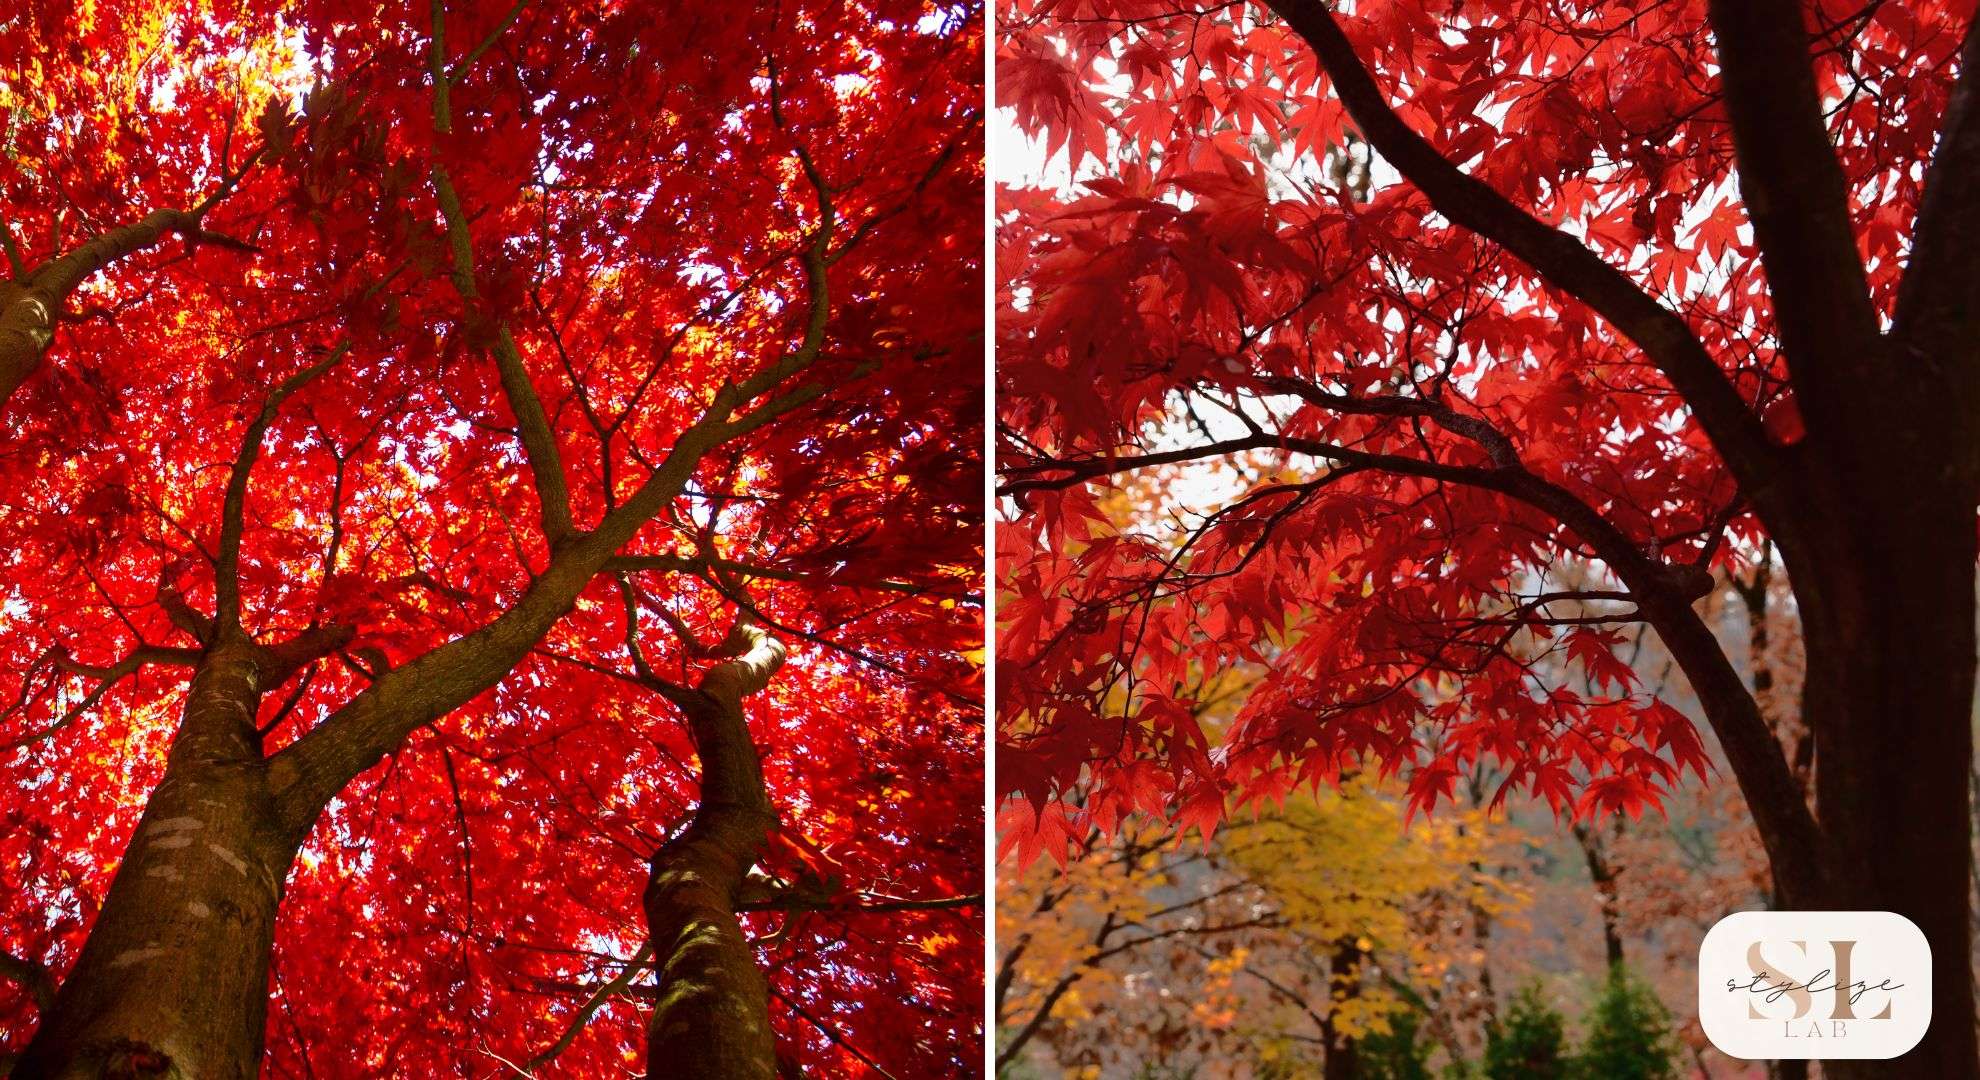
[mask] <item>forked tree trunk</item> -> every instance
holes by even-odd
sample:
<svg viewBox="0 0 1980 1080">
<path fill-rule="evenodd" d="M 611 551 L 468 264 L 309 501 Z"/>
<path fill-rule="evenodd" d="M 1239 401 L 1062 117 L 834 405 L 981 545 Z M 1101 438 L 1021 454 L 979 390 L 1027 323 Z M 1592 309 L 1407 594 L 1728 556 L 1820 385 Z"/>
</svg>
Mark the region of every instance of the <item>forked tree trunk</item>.
<svg viewBox="0 0 1980 1080">
<path fill-rule="evenodd" d="M 654 856 L 644 902 L 658 976 L 658 997 L 650 1023 L 648 1077 L 661 1078 L 692 1076 L 709 1080 L 774 1080 L 778 1070 L 769 1019 L 768 986 L 736 914 L 740 892 L 775 819 L 761 776 L 760 762 L 743 714 L 741 699 L 764 686 L 785 657 L 783 647 L 758 628 L 739 622 L 729 644 L 742 656 L 711 669 L 698 690 L 671 693 L 688 718 L 701 764 L 701 799 L 691 824 Z"/>
<path fill-rule="evenodd" d="M 211 648 L 196 671 L 163 779 L 153 793 L 79 958 L 12 1074 L 15 1080 L 179 1077 L 185 1080 L 249 1080 L 259 1073 L 274 922 L 296 840 L 278 827 L 253 724 L 265 674 L 254 645 L 238 640 Z"/>
</svg>

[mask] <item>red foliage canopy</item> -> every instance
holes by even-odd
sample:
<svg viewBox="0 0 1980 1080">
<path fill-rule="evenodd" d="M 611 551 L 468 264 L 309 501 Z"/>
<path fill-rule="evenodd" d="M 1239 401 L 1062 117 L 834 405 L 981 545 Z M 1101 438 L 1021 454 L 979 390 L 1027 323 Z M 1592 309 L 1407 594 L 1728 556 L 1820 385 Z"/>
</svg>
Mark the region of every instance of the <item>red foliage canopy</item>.
<svg viewBox="0 0 1980 1080">
<path fill-rule="evenodd" d="M 53 348 L 10 321 L 0 344 L 28 348 L 0 446 L 0 941 L 20 981 L 0 984 L 0 1043 L 17 1050 L 37 1024 L 37 993 L 73 964 L 171 743 L 204 631 L 229 610 L 263 644 L 334 626 L 354 636 L 266 693 L 257 723 L 275 760 L 389 672 L 502 616 L 569 542 L 639 497 L 651 477 L 683 468 L 673 493 L 500 683 L 418 729 L 328 802 L 289 877 L 277 934 L 264 1066 L 275 1076 L 494 1075 L 545 1052 L 642 944 L 646 860 L 696 805 L 694 747 L 673 708 L 629 679 L 637 663 L 686 684 L 741 611 L 785 641 L 792 660 L 748 706 L 779 826 L 758 867 L 773 880 L 837 882 L 828 913 L 751 915 L 783 1054 L 820 1075 L 954 1073 L 981 1058 L 979 908 L 900 904 L 980 894 L 980 20 L 969 8 L 926 4 L 449 3 L 433 50 L 436 7 L 325 0 L 270 4 L 36 3 L 0 19 L 0 202 L 12 272 L 0 298 L 52 328 Z M 636 973 L 549 1066 L 560 1075 L 613 1076 L 639 1065 L 651 973 Z M 809 372 L 790 372 L 717 444 L 689 454 L 698 417 L 817 335 Z"/>
<path fill-rule="evenodd" d="M 1651 695 L 1615 656 L 1613 626 L 1649 619 L 1672 645 L 1746 696 L 1689 606 L 1726 562 L 1750 557 L 1790 490 L 1761 473 L 1801 438 L 1805 417 L 1844 415 L 1850 404 L 1784 360 L 1789 349 L 1840 337 L 1852 310 L 1820 297 L 1815 267 L 1858 265 L 1886 328 L 1973 3 L 1827 3 L 1749 5 L 1708 5 L 1477 0 L 1178 4 L 1168 0 L 1037 0 L 1000 22 L 999 101 L 1050 158 L 1039 181 L 1002 190 L 998 233 L 1000 468 L 1010 519 L 999 528 L 999 778 L 1015 836 L 1034 826 L 1050 841 L 1141 811 L 1213 828 L 1226 806 L 1366 767 L 1406 771 L 1416 807 L 1432 806 L 1478 761 L 1566 813 L 1638 811 L 1705 756 L 1689 721 Z M 1750 73 L 1740 101 L 1794 117 L 1796 68 L 1810 68 L 1835 159 L 1839 226 L 1821 216 L 1829 168 L 1767 173 L 1807 130 L 1755 124 L 1739 176 L 1721 70 Z M 1248 660 L 1270 669 L 1214 749 L 1198 721 L 1192 674 Z M 1778 30 L 1787 44 L 1762 56 L 1749 39 Z M 1784 329 L 1774 309 L 1790 301 L 1809 317 Z M 1756 259 L 1755 218 L 1779 261 Z M 1775 799 L 1792 823 L 1802 794 Z"/>
</svg>

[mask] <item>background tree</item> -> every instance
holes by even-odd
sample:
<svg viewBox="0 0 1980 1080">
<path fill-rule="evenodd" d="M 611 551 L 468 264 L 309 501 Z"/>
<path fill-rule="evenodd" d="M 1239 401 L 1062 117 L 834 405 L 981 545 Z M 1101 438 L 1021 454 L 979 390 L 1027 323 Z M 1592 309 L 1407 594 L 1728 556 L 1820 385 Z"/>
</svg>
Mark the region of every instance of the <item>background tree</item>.
<svg viewBox="0 0 1980 1080">
<path fill-rule="evenodd" d="M 1662 813 L 1606 824 L 1599 839 L 1613 888 L 1607 895 L 1590 873 L 1581 839 L 1543 803 L 1516 794 L 1487 814 L 1497 778 L 1480 768 L 1459 783 L 1458 805 L 1405 824 L 1402 802 L 1373 795 L 1365 774 L 1347 787 L 1357 798 L 1297 793 L 1256 821 L 1241 813 L 1203 847 L 1186 840 L 1137 869 L 1089 877 L 1078 860 L 1061 876 L 1048 860 L 1003 882 L 1002 938 L 1078 955 L 1103 924 L 1094 907 L 1123 915 L 1187 904 L 1238 873 L 1249 887 L 1220 897 L 1220 908 L 1185 906 L 1171 918 L 1142 921 L 1174 934 L 1116 952 L 1090 970 L 1019 956 L 999 1036 L 1014 1076 L 1041 1075 L 1050 1063 L 1112 1075 L 1154 1058 L 1172 1064 L 1174 1075 L 1218 1076 L 1246 1068 L 1266 1076 L 1318 1074 L 1329 1066 L 1368 1075 L 1425 1064 L 1451 1080 L 1494 1074 L 1521 1075 L 1544 1068 L 1522 1060 L 1532 1024 L 1552 1024 L 1543 1057 L 1561 1077 L 1575 1066 L 1564 1008 L 1582 1030 L 1606 989 L 1611 951 L 1623 951 L 1644 985 L 1678 1010 L 1672 1020 L 1689 1068 L 1704 1077 L 1745 1075 L 1753 1066 L 1718 1056 L 1691 1015 L 1699 937 L 1723 912 L 1766 905 L 1772 883 L 1736 787 L 1688 778 L 1662 800 Z M 1124 529 L 1142 523 L 1148 491 L 1217 482 L 1217 466 L 1151 469 L 1101 504 Z M 1736 582 L 1727 582 L 1702 608 L 1717 634 L 1732 644 L 1767 635 L 1791 641 L 1792 624 L 1781 605 L 1770 606 L 1763 634 L 1755 634 Z M 1688 714 L 1695 708 L 1654 640 L 1627 632 L 1615 653 L 1645 685 Z M 1192 692 L 1213 741 L 1259 676 L 1249 665 L 1218 673 Z M 1018 1053 L 1009 1052 L 1027 1014 L 1012 1005 L 1069 972 L 1079 976 Z M 1536 669 L 1591 694 L 1569 662 L 1540 648 L 1528 658 Z M 1336 1003 L 1332 957 L 1346 953 L 1350 970 L 1354 994 Z M 1257 910 L 1306 917 L 1268 926 L 1231 926 Z M 1353 1053 L 1323 1057 L 1323 1046 L 1346 1034 Z M 1762 657 L 1740 658 L 1750 679 L 1768 672 Z M 1036 887 L 1053 904 L 1036 914 L 1026 902 Z M 1068 947 L 1046 944 L 1054 926 L 1072 937 Z M 1495 986 L 1524 988 L 1507 1002 L 1495 1002 Z M 1394 893 L 1403 880 L 1424 883 L 1421 893 Z M 1793 668 L 1779 665 L 1780 686 L 1792 688 Z M 1131 832 L 1155 828 L 1137 819 L 1121 826 Z M 1116 942 L 1136 928 L 1117 919 Z M 1375 949 L 1362 956 L 1359 924 Z"/>
<path fill-rule="evenodd" d="M 1571 1074 L 1571 1059 L 1566 1046 L 1563 1017 L 1544 998 L 1538 984 L 1527 984 L 1515 995 L 1501 1017 L 1489 1026 L 1480 1073 L 1487 1080 L 1566 1080 Z"/>
<path fill-rule="evenodd" d="M 1015 5 L 999 48 L 1002 102 L 1077 190 L 1011 189 L 1002 199 L 1000 363 L 1004 528 L 1000 787 L 1040 823 L 1075 783 L 1084 794 L 1062 833 L 1119 810 L 1194 819 L 1363 767 L 1403 770 L 1421 808 L 1447 798 L 1473 762 L 1497 760 L 1505 784 L 1583 817 L 1642 810 L 1706 759 L 1689 721 L 1637 683 L 1614 654 L 1620 628 L 1647 625 L 1683 673 L 1752 813 L 1781 905 L 1902 911 L 1934 941 L 1936 1008 L 1972 1015 L 1968 789 L 1975 660 L 1975 508 L 1980 501 L 1972 232 L 1980 221 L 1980 114 L 1969 107 L 1979 46 L 1970 4 L 1419 2 Z M 1799 619 L 1807 749 L 1785 745 L 1698 608 L 1720 566 L 1744 573 L 1763 550 L 1778 559 Z M 1160 527 L 1118 531 L 1091 510 L 1095 492 L 1135 469 L 1213 457 L 1240 458 L 1249 474 L 1231 489 L 1181 493 L 1149 514 Z M 1255 653 L 1275 645 L 1274 675 L 1249 696 L 1220 755 L 1207 754 L 1178 672 Z M 1947 1023 L 1898 1064 L 1833 1063 L 1830 1075 L 1955 1075 L 1980 1068 L 1972 1024 Z M 1593 696 L 1531 670 L 1535 643 L 1564 655 L 1602 689 Z M 1326 167 L 1328 147 L 1371 155 L 1366 171 Z"/>
<path fill-rule="evenodd" d="M 1361 1075 L 1371 1080 L 1433 1080 L 1429 1062 L 1432 1046 L 1421 1037 L 1421 1022 L 1417 1013 L 1407 1008 L 1392 1012 L 1382 1027 L 1364 1037 L 1360 1045 Z"/>
<path fill-rule="evenodd" d="M 1619 1080 L 1666 1080 L 1677 1075 L 1674 1047 L 1668 1027 L 1668 1013 L 1651 992 L 1620 966 L 1612 968 L 1586 1019 L 1586 1031 L 1574 1062 L 1579 1075 L 1590 1078 L 1615 1078 Z"/>
<path fill-rule="evenodd" d="M 0 942 L 11 957 L 0 1021 L 19 1078 L 95 1070 L 135 1076 L 384 1075 L 446 1063 L 475 1074 L 636 1070 L 654 1020 L 653 1072 L 670 1075 L 676 1023 L 749 1050 L 737 1075 L 953 1072 L 980 1054 L 979 478 L 980 18 L 968 7 L 426 4 L 387 7 L 323 0 L 261 13 L 147 3 L 35 7 L 3 22 L 9 151 L 0 164 L 0 207 L 18 256 L 12 287 L 58 314 L 5 413 L 0 652 L 3 675 Z M 715 927 L 750 993 L 702 1010 L 698 962 L 678 946 L 682 923 Z M 721 845 L 733 871 L 688 896 L 666 882 L 738 798 L 755 830 Z M 96 243 L 64 300 L 39 275 L 157 205 L 194 207 L 142 244 Z"/>
<path fill-rule="evenodd" d="M 1290 797 L 1285 807 L 1253 821 L 1234 821 L 1210 849 L 1143 825 L 1127 825 L 1110 841 L 1091 831 L 1063 869 L 1048 859 L 1022 869 L 1013 858 L 1000 882 L 997 992 L 1000 1065 L 1023 1062 L 1034 1039 L 1050 1043 L 1050 1061 L 1112 1073 L 1140 1060 L 1219 1068 L 1237 1063 L 1283 1075 L 1401 1075 L 1434 1051 L 1464 1057 L 1480 979 L 1469 957 L 1475 913 L 1510 918 L 1525 899 L 1517 883 L 1491 872 L 1513 855 L 1504 831 L 1484 825 L 1483 812 L 1417 821 L 1405 832 L 1400 802 L 1363 779 L 1341 792 Z"/>
</svg>

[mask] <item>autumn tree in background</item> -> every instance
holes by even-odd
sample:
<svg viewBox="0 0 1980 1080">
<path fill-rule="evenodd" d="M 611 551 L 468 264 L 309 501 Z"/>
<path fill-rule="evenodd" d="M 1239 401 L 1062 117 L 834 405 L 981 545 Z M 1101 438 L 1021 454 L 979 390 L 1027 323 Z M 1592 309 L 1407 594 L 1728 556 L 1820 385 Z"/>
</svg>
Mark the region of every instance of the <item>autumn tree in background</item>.
<svg viewBox="0 0 1980 1080">
<path fill-rule="evenodd" d="M 1518 848 L 1513 832 L 1478 809 L 1401 826 L 1400 799 L 1364 777 L 1319 798 L 1297 797 L 1256 820 L 1235 821 L 1212 848 L 1178 838 L 1173 829 L 1141 821 L 1124 823 L 1111 838 L 1090 830 L 1066 860 L 1006 861 L 999 884 L 995 1001 L 1000 1069 L 1042 1059 L 1107 1075 L 1158 1061 L 1172 1070 L 1250 1068 L 1263 1075 L 1369 1076 L 1370 1049 L 1402 1031 L 1462 1063 L 1492 980 L 1478 939 L 1479 923 L 1515 916 L 1526 898 L 1511 870 Z"/>
<path fill-rule="evenodd" d="M 981 12 L 966 6 L 301 2 L 297 4 L 40 3 L 0 17 L 0 216 L 8 265 L 0 289 L 0 698 L 0 1031 L 16 1077 L 497 1074 L 926 1075 L 965 1069 L 980 1056 L 980 104 Z"/>
<path fill-rule="evenodd" d="M 1008 824 L 1059 841 L 1131 812 L 1205 825 L 1240 805 L 1367 767 L 1405 771 L 1419 809 L 1441 802 L 1473 762 L 1495 760 L 1505 784 L 1585 819 L 1649 806 L 1707 753 L 1685 717 L 1639 685 L 1615 654 L 1621 627 L 1648 625 L 1685 676 L 1757 824 L 1780 905 L 1799 909 L 1891 909 L 1912 918 L 1933 942 L 1936 1022 L 1920 1047 L 1895 1063 L 1827 1062 L 1830 1077 L 1971 1075 L 1977 1068 L 1968 896 L 1980 395 L 1980 118 L 1972 3 L 1863 4 L 1775 0 L 1565 5 L 1512 0 L 1216 3 L 1014 3 L 998 48 L 1000 101 L 1072 185 L 1007 190 L 999 202 L 1001 489 L 1013 516 L 1000 532 L 1000 778 Z M 1741 573 L 1763 550 L 1779 561 L 1800 623 L 1807 761 L 1781 739 L 1696 605 L 1723 566 Z M 1243 454 L 1256 464 L 1236 489 L 1187 492 L 1158 508 L 1152 528 L 1118 530 L 1091 509 L 1097 492 L 1147 466 Z M 1213 755 L 1180 688 L 1186 668 L 1271 655 L 1272 668 Z M 1566 656 L 1600 687 L 1593 695 L 1534 671 L 1535 648 Z"/>
</svg>

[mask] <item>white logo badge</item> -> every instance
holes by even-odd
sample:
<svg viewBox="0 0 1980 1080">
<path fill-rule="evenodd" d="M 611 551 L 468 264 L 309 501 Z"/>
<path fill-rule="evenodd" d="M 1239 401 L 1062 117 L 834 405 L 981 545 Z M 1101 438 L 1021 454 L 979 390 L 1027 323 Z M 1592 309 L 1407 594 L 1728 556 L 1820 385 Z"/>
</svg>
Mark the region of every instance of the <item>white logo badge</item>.
<svg viewBox="0 0 1980 1080">
<path fill-rule="evenodd" d="M 1699 1015 L 1704 1032 L 1720 1051 L 1739 1059 L 1889 1059 L 1907 1052 L 1922 1039 L 1931 1021 L 1931 947 L 1918 927 L 1900 914 L 1877 911 L 1746 911 L 1729 915 L 1712 927 L 1701 944 L 1699 962 Z"/>
</svg>

